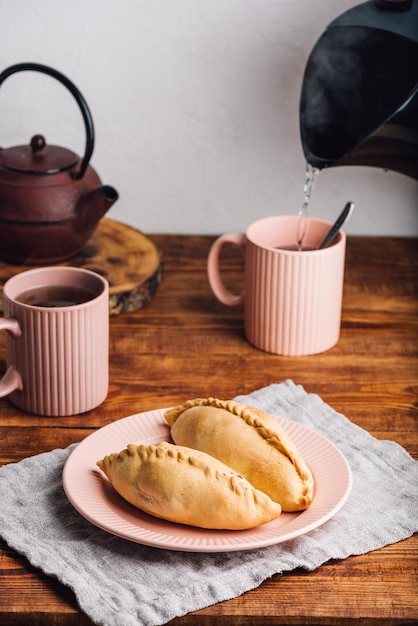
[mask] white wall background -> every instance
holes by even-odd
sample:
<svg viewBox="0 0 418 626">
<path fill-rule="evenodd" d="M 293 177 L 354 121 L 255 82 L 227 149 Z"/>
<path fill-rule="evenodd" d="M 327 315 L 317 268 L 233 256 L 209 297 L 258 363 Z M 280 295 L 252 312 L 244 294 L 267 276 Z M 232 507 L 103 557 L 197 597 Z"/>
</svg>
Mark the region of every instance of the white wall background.
<svg viewBox="0 0 418 626">
<path fill-rule="evenodd" d="M 298 105 L 304 67 L 312 47 L 328 23 L 351 6 L 359 3 L 355 0 L 75 0 L 0 0 L 0 70 L 19 62 L 29 61 L 47 64 L 66 74 L 80 88 L 92 111 L 97 135 L 92 163 L 104 182 L 115 186 L 121 197 L 107 215 L 146 232 L 203 233 L 214 234 L 231 230 L 243 231 L 252 220 L 275 213 L 296 213 L 302 205 L 305 164 L 299 136 Z M 347 200 L 353 200 L 357 207 L 345 231 L 352 234 L 375 234 L 418 235 L 418 182 L 397 173 L 362 167 L 347 167 L 321 171 L 312 197 L 311 214 L 333 220 Z M 44 133 L 49 143 L 63 145 L 82 155 L 84 148 L 84 131 L 80 113 L 70 93 L 52 78 L 29 71 L 9 77 L 0 88 L 0 146 L 28 143 L 33 133 Z"/>
</svg>

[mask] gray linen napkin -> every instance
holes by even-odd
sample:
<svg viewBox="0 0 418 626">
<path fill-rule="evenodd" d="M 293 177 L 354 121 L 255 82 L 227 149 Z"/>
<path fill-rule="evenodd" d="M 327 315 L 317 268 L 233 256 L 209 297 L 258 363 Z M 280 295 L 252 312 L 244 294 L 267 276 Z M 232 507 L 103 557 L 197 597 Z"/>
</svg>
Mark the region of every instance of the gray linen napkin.
<svg viewBox="0 0 418 626">
<path fill-rule="evenodd" d="M 316 395 L 309 394 L 291 381 L 266 387 L 237 400 L 304 424 L 329 439 L 343 452 L 353 471 L 353 488 L 346 504 L 332 519 L 307 535 L 276 545 L 251 551 L 212 554 L 177 552 L 147 547 L 112 536 L 90 524 L 72 508 L 63 491 L 61 477 L 63 465 L 74 446 L 45 453 L 0 468 L 0 534 L 10 547 L 26 556 L 30 563 L 73 589 L 80 607 L 95 623 L 104 626 L 154 626 L 163 624 L 175 617 L 236 596 L 256 587 L 269 576 L 301 567 L 311 571 L 330 559 L 342 559 L 350 555 L 362 554 L 408 537 L 418 530 L 418 464 L 396 443 L 377 440 L 326 404 Z"/>
</svg>

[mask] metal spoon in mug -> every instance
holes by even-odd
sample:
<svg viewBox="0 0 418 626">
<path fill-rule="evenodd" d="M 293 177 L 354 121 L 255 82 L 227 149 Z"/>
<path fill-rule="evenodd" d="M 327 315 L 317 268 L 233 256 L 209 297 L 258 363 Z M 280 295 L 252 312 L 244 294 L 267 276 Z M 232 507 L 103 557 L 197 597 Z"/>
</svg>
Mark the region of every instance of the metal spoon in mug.
<svg viewBox="0 0 418 626">
<path fill-rule="evenodd" d="M 324 248 L 330 245 L 334 240 L 338 234 L 344 223 L 348 220 L 352 213 L 354 209 L 354 202 L 348 202 L 339 216 L 336 221 L 325 236 L 318 247 L 318 249 Z"/>
</svg>

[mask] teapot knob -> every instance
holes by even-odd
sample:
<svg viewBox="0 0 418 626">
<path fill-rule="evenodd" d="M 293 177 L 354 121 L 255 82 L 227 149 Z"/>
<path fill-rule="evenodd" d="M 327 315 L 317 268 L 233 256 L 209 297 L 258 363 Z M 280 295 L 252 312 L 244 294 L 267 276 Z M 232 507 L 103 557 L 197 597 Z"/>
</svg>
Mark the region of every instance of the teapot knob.
<svg viewBox="0 0 418 626">
<path fill-rule="evenodd" d="M 46 140 L 45 139 L 42 135 L 38 134 L 32 137 L 30 144 L 33 153 L 43 150 L 46 144 Z"/>
</svg>

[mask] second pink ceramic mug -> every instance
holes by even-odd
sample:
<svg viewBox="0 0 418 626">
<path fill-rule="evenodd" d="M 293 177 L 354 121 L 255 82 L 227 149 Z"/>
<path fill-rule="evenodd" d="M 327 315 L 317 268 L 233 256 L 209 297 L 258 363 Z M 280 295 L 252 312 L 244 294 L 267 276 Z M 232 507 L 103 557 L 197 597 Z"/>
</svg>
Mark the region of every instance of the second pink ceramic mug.
<svg viewBox="0 0 418 626">
<path fill-rule="evenodd" d="M 33 269 L 18 274 L 9 279 L 4 286 L 4 317 L 0 319 L 0 329 L 6 330 L 6 352 L 7 370 L 0 382 L 0 397 L 8 395 L 15 406 L 28 412 L 48 416 L 61 416 L 83 413 L 99 405 L 106 398 L 108 391 L 109 329 L 109 294 L 107 281 L 98 274 L 82 268 L 60 266 Z"/>
<path fill-rule="evenodd" d="M 317 249 L 319 244 L 331 226 L 329 222 L 315 218 L 308 218 L 304 246 L 311 249 L 303 251 L 285 249 L 295 244 L 299 219 L 297 215 L 266 217 L 251 224 L 245 234 L 229 233 L 221 236 L 212 245 L 208 259 L 208 279 L 213 292 L 219 301 L 228 306 L 244 306 L 245 336 L 251 344 L 262 350 L 280 355 L 295 356 L 315 354 L 328 350 L 338 342 L 340 330 L 345 258 L 346 237 L 342 230 L 333 244 L 321 250 Z M 240 248 L 245 260 L 245 284 L 243 293 L 234 295 L 225 288 L 222 280 L 219 261 L 222 248 L 228 243 Z"/>
</svg>

